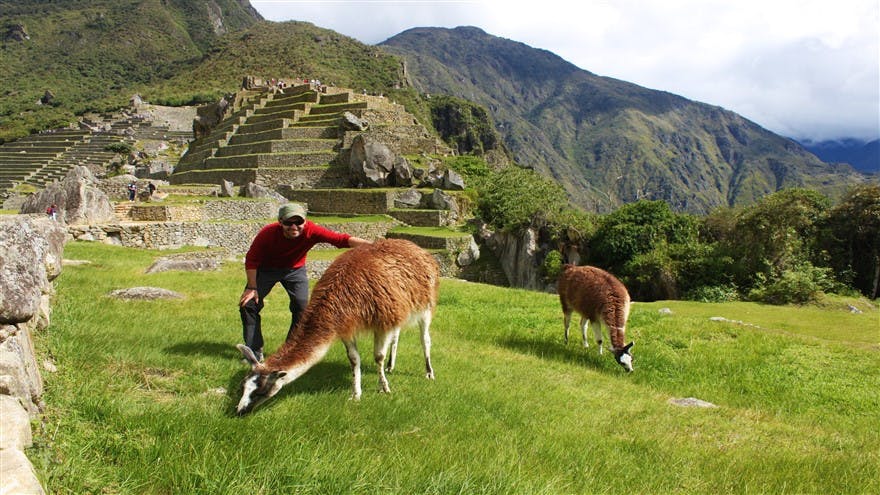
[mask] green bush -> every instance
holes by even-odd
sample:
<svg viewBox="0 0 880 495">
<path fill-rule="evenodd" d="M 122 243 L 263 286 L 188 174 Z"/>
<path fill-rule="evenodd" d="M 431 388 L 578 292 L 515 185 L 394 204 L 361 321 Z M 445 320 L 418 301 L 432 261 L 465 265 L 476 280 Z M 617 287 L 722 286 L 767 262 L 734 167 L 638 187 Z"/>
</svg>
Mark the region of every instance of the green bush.
<svg viewBox="0 0 880 495">
<path fill-rule="evenodd" d="M 546 255 L 542 265 L 542 272 L 543 270 L 545 280 L 550 281 L 555 281 L 561 273 L 563 264 L 562 254 L 559 251 L 553 250 Z"/>
<path fill-rule="evenodd" d="M 683 299 L 708 303 L 732 302 L 740 300 L 739 295 L 734 285 L 730 284 L 727 285 L 701 286 L 691 290 L 684 294 Z"/>
<path fill-rule="evenodd" d="M 132 152 L 133 148 L 130 143 L 122 142 L 118 142 L 116 143 L 112 143 L 105 146 L 103 150 L 125 155 L 126 155 Z"/>
<path fill-rule="evenodd" d="M 784 270 L 776 280 L 768 281 L 762 274 L 758 274 L 758 281 L 755 287 L 749 293 L 749 299 L 753 301 L 779 305 L 790 304 L 804 304 L 818 301 L 823 292 L 833 292 L 837 287 L 830 268 L 816 267 L 807 262 L 791 269 Z"/>
</svg>

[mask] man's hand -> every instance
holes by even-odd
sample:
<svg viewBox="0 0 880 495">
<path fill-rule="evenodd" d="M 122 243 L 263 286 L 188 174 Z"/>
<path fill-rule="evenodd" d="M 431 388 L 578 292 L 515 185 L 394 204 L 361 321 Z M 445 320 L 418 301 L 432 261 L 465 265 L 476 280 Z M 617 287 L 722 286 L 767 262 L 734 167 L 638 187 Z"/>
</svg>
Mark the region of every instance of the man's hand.
<svg viewBox="0 0 880 495">
<path fill-rule="evenodd" d="M 257 290 L 249 288 L 245 288 L 240 298 L 239 306 L 242 307 L 249 301 L 252 299 L 257 303 L 259 303 L 259 296 Z"/>
</svg>

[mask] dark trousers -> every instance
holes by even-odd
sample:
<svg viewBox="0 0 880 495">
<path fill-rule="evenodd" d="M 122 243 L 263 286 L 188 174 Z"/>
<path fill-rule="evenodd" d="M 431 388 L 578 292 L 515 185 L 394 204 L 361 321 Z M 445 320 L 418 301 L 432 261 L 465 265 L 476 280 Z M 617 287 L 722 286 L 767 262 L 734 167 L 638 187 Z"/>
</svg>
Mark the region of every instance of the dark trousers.
<svg viewBox="0 0 880 495">
<path fill-rule="evenodd" d="M 291 314 L 291 322 L 288 332 L 288 336 L 298 322 L 308 302 L 309 292 L 307 272 L 305 267 L 294 269 L 257 269 L 257 290 L 259 297 L 259 304 L 252 299 L 240 309 L 240 313 L 243 327 L 243 336 L 245 344 L 255 352 L 262 352 L 264 342 L 262 333 L 260 312 L 263 308 L 265 298 L 279 281 L 286 291 L 290 300 L 289 307 Z"/>
</svg>

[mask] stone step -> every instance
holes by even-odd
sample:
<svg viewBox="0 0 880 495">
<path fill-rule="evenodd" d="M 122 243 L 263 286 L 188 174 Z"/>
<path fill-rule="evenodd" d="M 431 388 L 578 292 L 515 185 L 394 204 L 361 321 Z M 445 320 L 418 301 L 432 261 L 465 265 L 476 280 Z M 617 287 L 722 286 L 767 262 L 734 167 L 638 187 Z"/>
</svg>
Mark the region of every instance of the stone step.
<svg viewBox="0 0 880 495">
<path fill-rule="evenodd" d="M 265 112 L 257 113 L 246 120 L 246 125 L 253 125 L 283 119 L 288 119 L 294 121 L 296 121 L 302 117 L 305 113 L 306 109 L 285 107 L 274 112 Z"/>
<path fill-rule="evenodd" d="M 328 94 L 322 93 L 320 96 L 320 104 L 325 105 L 337 104 L 342 103 L 348 103 L 354 101 L 354 97 L 352 92 L 348 91 L 342 91 L 336 93 Z"/>
<path fill-rule="evenodd" d="M 309 115 L 340 114 L 346 111 L 365 109 L 369 107 L 367 102 L 347 102 L 345 103 L 340 103 L 314 106 L 309 110 Z"/>
<path fill-rule="evenodd" d="M 471 234 L 463 232 L 459 232 L 441 227 L 408 227 L 400 229 L 393 229 L 386 234 L 386 238 L 397 238 L 410 240 L 425 249 L 435 249 L 444 250 L 448 252 L 460 252 L 466 249 L 470 244 L 472 240 Z"/>
<path fill-rule="evenodd" d="M 321 152 L 292 152 L 242 155 L 226 157 L 214 157 L 204 160 L 204 169 L 279 167 L 306 167 L 329 164 L 335 160 L 337 153 L 332 151 L 325 151 Z"/>
<path fill-rule="evenodd" d="M 418 227 L 431 227 L 450 226 L 455 224 L 455 220 L 452 213 L 448 210 L 410 209 L 393 208 L 388 211 L 389 215 L 407 225 Z"/>
<path fill-rule="evenodd" d="M 260 168 L 190 170 L 172 174 L 169 178 L 170 184 L 220 184 L 224 181 L 229 181 L 236 185 L 242 185 L 252 182 L 258 184 L 284 184 L 295 189 L 309 189 L 340 188 L 349 186 L 349 175 L 347 167 L 331 166 L 321 167 L 277 168 L 270 167 Z"/>
<path fill-rule="evenodd" d="M 308 91 L 308 92 L 293 94 L 277 94 L 270 100 L 266 102 L 263 108 L 270 108 L 289 105 L 299 103 L 318 103 L 319 97 L 317 93 L 313 91 Z"/>
<path fill-rule="evenodd" d="M 336 148 L 339 144 L 339 139 L 300 139 L 292 140 L 277 140 L 265 141 L 236 145 L 231 145 L 219 148 L 214 155 L 216 157 L 223 157 L 261 153 L 302 152 L 336 152 Z"/>
<path fill-rule="evenodd" d="M 397 191 L 390 189 L 352 189 L 346 188 L 327 190 L 300 190 L 281 184 L 277 189 L 279 193 L 293 201 L 308 203 L 310 211 L 326 213 L 351 214 L 386 214 L 393 206 Z"/>
<path fill-rule="evenodd" d="M 286 128 L 295 122 L 291 119 L 281 118 L 262 122 L 255 124 L 244 124 L 238 127 L 235 135 L 242 135 L 259 133 L 280 128 Z"/>
<path fill-rule="evenodd" d="M 327 139 L 338 138 L 341 134 L 337 126 L 313 126 L 311 127 L 293 127 L 273 129 L 257 133 L 249 134 L 236 134 L 229 139 L 229 144 L 234 145 L 273 140 L 302 139 Z"/>
</svg>

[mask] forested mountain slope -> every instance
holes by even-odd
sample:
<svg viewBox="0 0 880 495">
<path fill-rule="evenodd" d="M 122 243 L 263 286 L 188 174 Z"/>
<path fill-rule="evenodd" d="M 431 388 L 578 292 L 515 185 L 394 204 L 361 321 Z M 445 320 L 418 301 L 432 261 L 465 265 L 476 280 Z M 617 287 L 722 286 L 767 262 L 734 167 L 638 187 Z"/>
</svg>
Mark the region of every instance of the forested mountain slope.
<svg viewBox="0 0 880 495">
<path fill-rule="evenodd" d="M 589 209 L 606 212 L 624 203 L 643 199 L 667 201 L 676 211 L 704 213 L 718 206 L 746 205 L 773 191 L 792 186 L 815 187 L 835 197 L 847 186 L 865 179 L 849 167 L 825 164 L 794 141 L 781 137 L 734 113 L 724 109 L 584 71 L 549 52 L 490 35 L 475 27 L 419 28 L 408 30 L 379 45 L 406 58 L 408 81 L 422 92 L 451 94 L 472 100 L 488 107 L 505 142 L 521 166 L 532 167 L 562 183 L 574 201 Z"/>
<path fill-rule="evenodd" d="M 65 124 L 84 111 L 103 111 L 125 106 L 135 88 L 171 77 L 199 63 L 216 40 L 227 33 L 238 31 L 263 19 L 247 0 L 57 0 L 52 2 L 32 0 L 1 0 L 0 5 L 0 78 L 3 82 L 0 104 L 0 142 L 25 135 L 30 132 Z"/>
</svg>

